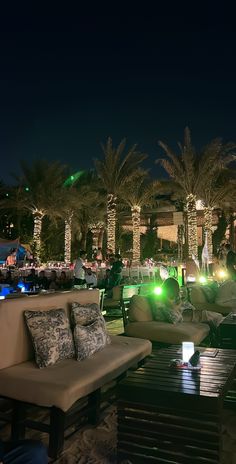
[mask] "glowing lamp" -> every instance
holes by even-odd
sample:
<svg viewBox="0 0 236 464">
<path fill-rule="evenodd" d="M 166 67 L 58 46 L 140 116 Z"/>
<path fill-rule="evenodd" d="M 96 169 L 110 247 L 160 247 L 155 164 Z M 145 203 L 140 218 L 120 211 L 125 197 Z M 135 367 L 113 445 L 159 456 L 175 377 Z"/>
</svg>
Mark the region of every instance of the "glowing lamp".
<svg viewBox="0 0 236 464">
<path fill-rule="evenodd" d="M 27 290 L 26 289 L 23 283 L 21 282 L 19 282 L 17 286 L 19 288 L 20 288 L 22 293 L 23 293 Z"/>
<path fill-rule="evenodd" d="M 219 270 L 218 274 L 220 278 L 221 279 L 222 279 L 226 278 L 227 274 L 226 271 L 222 269 L 223 270 Z"/>
<path fill-rule="evenodd" d="M 205 284 L 207 281 L 206 277 L 202 276 L 199 277 L 199 281 L 201 284 Z"/>
<path fill-rule="evenodd" d="M 5 296 L 1 295 L 0 296 L 0 300 L 6 299 L 5 298 Z"/>
<path fill-rule="evenodd" d="M 160 287 L 155 287 L 153 291 L 156 295 L 160 295 L 162 292 L 162 288 Z"/>
<path fill-rule="evenodd" d="M 182 359 L 184 363 L 188 363 L 189 360 L 194 353 L 194 343 L 192 342 L 182 342 Z"/>
</svg>

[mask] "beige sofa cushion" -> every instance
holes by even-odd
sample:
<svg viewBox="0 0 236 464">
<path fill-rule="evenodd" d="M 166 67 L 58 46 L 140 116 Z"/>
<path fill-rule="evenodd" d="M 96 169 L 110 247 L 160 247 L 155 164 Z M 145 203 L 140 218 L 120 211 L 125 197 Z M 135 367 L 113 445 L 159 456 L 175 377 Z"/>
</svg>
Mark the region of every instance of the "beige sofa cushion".
<svg viewBox="0 0 236 464">
<path fill-rule="evenodd" d="M 138 295 L 134 295 L 131 299 L 130 301 L 129 314 L 129 321 L 132 322 L 151 321 L 153 320 L 151 308 L 147 298 L 143 296 Z"/>
<path fill-rule="evenodd" d="M 206 303 L 207 301 L 206 297 L 203 291 L 201 286 L 194 286 L 190 288 L 192 289 L 191 290 L 190 295 L 191 303 L 194 305 L 198 303 Z"/>
<path fill-rule="evenodd" d="M 227 306 L 232 308 L 236 308 L 236 281 L 225 281 L 225 282 L 221 284 L 218 290 L 215 302 L 219 305 L 223 306 Z"/>
<path fill-rule="evenodd" d="M 25 310 L 45 310 L 59 308 L 64 308 L 69 315 L 71 303 L 76 300 L 82 304 L 87 303 L 95 303 L 99 304 L 100 296 L 99 290 L 95 289 L 93 290 L 78 290 L 66 292 L 56 292 L 52 294 L 34 296 L 20 299 L 4 300 L 0 302 L 0 326 L 1 330 L 0 345 L 0 369 L 1 369 L 21 363 L 33 358 L 33 348 L 32 344 L 23 315 Z"/>
<path fill-rule="evenodd" d="M 213 312 L 220 313 L 225 316 L 230 313 L 232 312 L 232 307 L 227 306 L 223 306 L 219 305 L 216 303 L 211 303 L 205 302 L 207 303 L 198 303 L 194 304 L 194 307 L 199 310 L 204 310 Z"/>
<path fill-rule="evenodd" d="M 74 359 L 65 360 L 58 363 L 45 369 L 38 369 L 35 363 L 31 361 L 26 362 L 0 371 L 0 395 L 42 406 L 55 406 L 66 411 L 79 399 L 94 391 L 115 378 L 139 361 L 151 353 L 152 349 L 152 345 L 148 340 L 144 340 L 119 336 L 111 336 L 112 342 L 103 349 L 85 360 L 79 362 Z"/>
<path fill-rule="evenodd" d="M 191 341 L 198 345 L 208 334 L 210 330 L 208 325 L 203 323 L 194 323 L 184 322 L 176 324 L 170 324 L 165 322 L 153 321 L 151 322 L 133 322 L 129 324 L 125 327 L 125 331 L 126 335 L 133 337 L 137 337 L 149 339 L 149 340 L 159 342 L 173 344 L 178 344 L 184 341 Z"/>
</svg>

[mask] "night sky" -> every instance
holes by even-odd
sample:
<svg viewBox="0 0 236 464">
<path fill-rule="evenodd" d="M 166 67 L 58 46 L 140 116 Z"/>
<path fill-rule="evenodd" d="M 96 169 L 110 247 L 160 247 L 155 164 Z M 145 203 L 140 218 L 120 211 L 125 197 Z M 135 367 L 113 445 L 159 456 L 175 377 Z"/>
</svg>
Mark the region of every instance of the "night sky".
<svg viewBox="0 0 236 464">
<path fill-rule="evenodd" d="M 72 171 L 93 167 L 93 159 L 103 156 L 99 145 L 112 135 L 115 145 L 125 136 L 129 144 L 138 143 L 140 149 L 150 154 L 146 166 L 150 168 L 154 177 L 162 174 L 161 169 L 153 162 L 162 153 L 156 142 L 160 139 L 166 141 L 175 149 L 177 141 L 181 140 L 186 124 L 190 127 L 194 144 L 198 148 L 217 136 L 221 136 L 225 141 L 236 140 L 236 121 L 235 117 L 236 95 L 236 38 L 233 12 L 222 5 L 218 10 L 213 1 L 201 8 L 198 2 L 191 10 L 179 5 L 158 6 L 158 12 L 136 10 L 132 13 L 126 9 L 113 14 L 94 13 L 82 15 L 75 11 L 36 12 L 11 11 L 0 16 L 0 146 L 1 162 L 0 179 L 10 183 L 10 173 L 19 170 L 19 160 L 24 159 L 29 161 L 38 158 L 57 160 L 70 165 Z"/>
</svg>

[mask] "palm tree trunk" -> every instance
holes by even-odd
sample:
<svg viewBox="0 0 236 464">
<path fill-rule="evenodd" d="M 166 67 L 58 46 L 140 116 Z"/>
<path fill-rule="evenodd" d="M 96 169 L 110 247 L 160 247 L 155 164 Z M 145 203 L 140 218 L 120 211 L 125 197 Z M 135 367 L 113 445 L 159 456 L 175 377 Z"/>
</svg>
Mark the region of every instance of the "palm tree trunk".
<svg viewBox="0 0 236 464">
<path fill-rule="evenodd" d="M 131 209 L 132 213 L 132 217 L 133 237 L 133 257 L 132 264 L 139 265 L 140 263 L 140 214 L 141 208 L 138 206 L 133 206 Z"/>
<path fill-rule="evenodd" d="M 87 225 L 82 225 L 81 228 L 81 233 L 80 248 L 81 250 L 85 250 L 86 252 L 87 241 L 88 225 L 86 224 Z"/>
<path fill-rule="evenodd" d="M 177 237 L 178 255 L 178 260 L 180 263 L 183 259 L 183 244 L 184 230 L 184 226 L 181 224 L 178 225 L 177 233 Z"/>
<path fill-rule="evenodd" d="M 114 254 L 115 252 L 116 245 L 115 241 L 116 223 L 116 203 L 117 199 L 115 195 L 113 194 L 108 194 L 107 197 L 107 249 L 110 249 Z"/>
<path fill-rule="evenodd" d="M 72 214 L 67 218 L 69 219 L 65 219 L 65 234 L 64 253 L 64 260 L 67 266 L 68 265 L 71 263 L 71 230 L 72 218 Z"/>
<path fill-rule="evenodd" d="M 229 232 L 229 236 L 231 249 L 234 250 L 235 248 L 235 230 L 234 221 L 235 219 L 234 214 L 232 214 L 230 215 Z"/>
<path fill-rule="evenodd" d="M 40 213 L 36 213 L 33 215 L 34 225 L 33 236 L 33 240 L 35 256 L 36 258 L 40 259 L 41 247 L 41 239 L 42 223 L 43 215 L 39 214 Z"/>
<path fill-rule="evenodd" d="M 103 245 L 104 229 L 104 225 L 102 229 L 100 229 L 98 240 L 98 248 L 101 248 L 102 250 Z"/>
<path fill-rule="evenodd" d="M 99 237 L 102 229 L 103 229 L 104 224 L 102 222 L 98 221 L 97 223 L 94 223 L 89 226 L 92 233 L 92 248 L 94 249 L 98 249 L 98 247 L 100 247 Z"/>
<path fill-rule="evenodd" d="M 204 228 L 206 236 L 207 242 L 208 255 L 209 263 L 212 263 L 213 248 L 212 239 L 212 221 L 213 223 L 212 211 L 213 211 L 211 207 L 209 206 L 208 206 L 204 208 Z"/>
<path fill-rule="evenodd" d="M 197 221 L 196 200 L 196 196 L 192 194 L 188 194 L 186 198 L 187 216 L 187 225 L 188 251 L 188 255 L 191 260 L 193 256 L 197 258 L 198 256 L 198 250 L 197 229 Z"/>
</svg>

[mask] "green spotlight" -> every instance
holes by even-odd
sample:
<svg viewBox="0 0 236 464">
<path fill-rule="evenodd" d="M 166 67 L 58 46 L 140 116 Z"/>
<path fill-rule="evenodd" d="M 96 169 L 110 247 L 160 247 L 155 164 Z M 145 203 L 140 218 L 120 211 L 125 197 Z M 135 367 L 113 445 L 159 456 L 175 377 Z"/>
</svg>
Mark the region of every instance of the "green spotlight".
<svg viewBox="0 0 236 464">
<path fill-rule="evenodd" d="M 27 191 L 29 191 L 29 187 L 25 187 L 25 191 L 29 192 Z"/>
<path fill-rule="evenodd" d="M 153 291 L 156 295 L 161 295 L 162 293 L 162 288 L 160 287 L 155 287 Z"/>
<path fill-rule="evenodd" d="M 199 281 L 201 284 L 205 284 L 207 281 L 206 277 L 202 276 L 199 277 Z"/>
<path fill-rule="evenodd" d="M 79 171 L 75 173 L 74 174 L 69 176 L 65 181 L 63 185 L 66 187 L 69 187 L 73 185 L 75 181 L 77 181 L 84 173 L 84 171 Z"/>
</svg>

